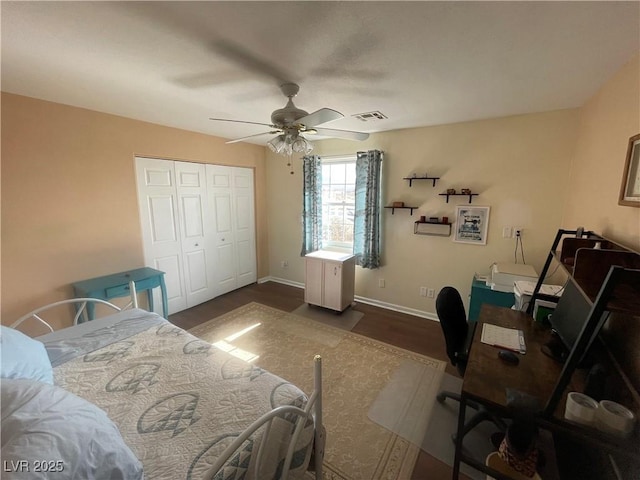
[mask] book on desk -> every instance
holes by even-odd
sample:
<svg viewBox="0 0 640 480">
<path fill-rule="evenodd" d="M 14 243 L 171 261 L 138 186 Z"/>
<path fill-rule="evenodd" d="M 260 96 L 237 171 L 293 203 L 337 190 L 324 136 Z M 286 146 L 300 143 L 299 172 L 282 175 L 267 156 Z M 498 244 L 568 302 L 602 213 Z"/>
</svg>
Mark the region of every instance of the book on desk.
<svg viewBox="0 0 640 480">
<path fill-rule="evenodd" d="M 485 323 L 482 326 L 481 342 L 498 348 L 515 352 L 522 354 L 526 354 L 526 345 L 523 331 L 519 329 L 509 328 L 491 324 Z"/>
</svg>

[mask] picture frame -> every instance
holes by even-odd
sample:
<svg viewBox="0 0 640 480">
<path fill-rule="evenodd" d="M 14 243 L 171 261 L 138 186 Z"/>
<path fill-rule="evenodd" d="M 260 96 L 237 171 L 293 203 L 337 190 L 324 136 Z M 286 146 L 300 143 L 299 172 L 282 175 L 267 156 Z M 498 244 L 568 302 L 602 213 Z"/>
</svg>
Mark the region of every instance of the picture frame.
<svg viewBox="0 0 640 480">
<path fill-rule="evenodd" d="M 620 205 L 627 206 L 640 207 L 640 133 L 629 138 L 629 141 L 623 174 L 618 203 Z"/>
<path fill-rule="evenodd" d="M 478 245 L 486 245 L 487 239 L 490 210 L 490 206 L 456 206 L 454 242 Z"/>
</svg>

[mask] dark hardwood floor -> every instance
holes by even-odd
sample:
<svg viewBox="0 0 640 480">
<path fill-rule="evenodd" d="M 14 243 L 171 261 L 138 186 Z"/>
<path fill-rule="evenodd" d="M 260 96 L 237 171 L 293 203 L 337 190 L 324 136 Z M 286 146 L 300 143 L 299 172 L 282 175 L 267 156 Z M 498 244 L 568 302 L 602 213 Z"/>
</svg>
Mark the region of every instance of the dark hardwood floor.
<svg viewBox="0 0 640 480">
<path fill-rule="evenodd" d="M 458 375 L 456 369 L 450 365 L 446 356 L 444 340 L 439 324 L 435 321 L 359 303 L 352 308 L 363 313 L 363 317 L 354 328 L 353 332 L 437 359 L 447 361 L 447 373 Z M 282 310 L 291 312 L 304 303 L 302 289 L 273 282 L 267 282 L 262 284 L 253 284 L 229 293 L 187 310 L 169 316 L 169 320 L 184 329 L 188 329 L 251 302 L 256 302 Z M 412 480 L 438 480 L 451 479 L 451 468 L 442 462 L 421 451 L 412 476 Z M 451 441 L 449 437 L 442 441 Z M 461 479 L 469 478 L 461 475 Z"/>
</svg>

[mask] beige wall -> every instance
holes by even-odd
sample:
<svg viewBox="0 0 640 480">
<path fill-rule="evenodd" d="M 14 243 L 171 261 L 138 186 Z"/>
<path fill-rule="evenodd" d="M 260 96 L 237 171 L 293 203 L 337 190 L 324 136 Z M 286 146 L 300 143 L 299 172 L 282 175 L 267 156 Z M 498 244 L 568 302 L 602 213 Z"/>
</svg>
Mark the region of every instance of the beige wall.
<svg viewBox="0 0 640 480">
<path fill-rule="evenodd" d="M 582 225 L 635 248 L 640 248 L 640 208 L 617 206 L 617 201 L 628 138 L 640 131 L 640 61 L 637 55 L 604 85 L 581 109 L 552 112 L 374 134 L 367 142 L 323 141 L 317 144 L 316 153 L 332 155 L 374 148 L 385 150 L 385 202 L 400 200 L 420 207 L 412 218 L 407 211 L 383 212 L 384 230 L 383 267 L 377 270 L 357 269 L 356 294 L 387 305 L 430 315 L 434 314 L 433 300 L 418 296 L 420 286 L 438 289 L 445 285 L 454 285 L 467 295 L 474 272 L 487 273 L 492 262 L 513 262 L 514 239 L 502 239 L 502 226 L 522 226 L 526 260 L 539 271 L 557 227 L 573 228 Z M 9 94 L 2 94 L 2 323 L 8 323 L 35 306 L 71 296 L 70 282 L 125 269 L 143 262 L 134 175 L 134 155 L 254 167 L 256 171 L 258 277 L 270 276 L 300 285 L 304 280 L 304 263 L 300 256 L 301 172 L 299 161 L 295 161 L 295 175 L 290 175 L 285 159 L 250 144 L 225 145 L 222 139 Z M 413 235 L 413 222 L 420 214 L 454 217 L 455 205 L 465 203 L 461 196 L 447 204 L 438 194 L 448 187 L 468 187 L 480 193 L 473 204 L 492 206 L 487 246 L 460 245 L 447 238 Z M 428 182 L 416 182 L 411 189 L 402 178 L 414 172 L 443 177 L 433 189 Z M 379 278 L 386 279 L 386 289 L 377 288 Z M 287 260 L 289 267 L 281 268 L 281 260 Z"/>
<path fill-rule="evenodd" d="M 570 193 L 562 222 L 565 227 L 573 229 L 580 226 L 593 230 L 636 250 L 640 250 L 640 208 L 618 205 L 618 201 L 629 137 L 640 133 L 640 55 L 636 55 L 633 59 L 611 78 L 582 108 L 575 156 L 571 171 Z"/>
<path fill-rule="evenodd" d="M 513 262 L 515 240 L 502 238 L 503 226 L 519 226 L 525 229 L 523 239 L 526 261 L 540 271 L 553 238 L 561 222 L 562 212 L 569 191 L 566 187 L 575 145 L 579 113 L 577 109 L 373 134 L 367 142 L 324 141 L 317 144 L 316 153 L 326 155 L 352 153 L 359 150 L 377 148 L 384 151 L 384 202 L 400 201 L 420 207 L 411 217 L 408 211 L 384 212 L 383 267 L 375 270 L 356 269 L 356 294 L 383 304 L 398 305 L 408 310 L 433 315 L 434 300 L 419 296 L 419 287 L 424 286 L 438 290 L 447 284 L 460 289 L 464 297 L 469 293 L 474 272 L 487 273 L 492 262 Z M 267 162 L 270 262 L 271 276 L 299 283 L 304 282 L 304 263 L 299 254 L 301 246 L 300 228 L 302 183 L 300 162 L 296 161 L 296 175 L 290 175 L 284 158 L 268 153 Z M 463 197 L 452 197 L 448 205 L 439 194 L 450 187 L 458 189 L 467 187 L 480 194 L 473 203 L 491 207 L 488 241 L 486 246 L 453 243 L 452 238 L 413 235 L 413 222 L 421 215 L 454 218 L 455 206 L 466 202 Z M 441 177 L 434 189 L 429 182 L 415 182 L 411 188 L 402 178 L 415 172 Z M 378 288 L 378 281 L 385 278 L 386 288 Z M 287 260 L 289 267 L 281 268 L 281 260 Z"/>
<path fill-rule="evenodd" d="M 2 93 L 2 323 L 7 324 L 37 306 L 72 296 L 71 282 L 144 265 L 136 191 L 134 156 L 141 156 L 251 167 L 255 168 L 258 270 L 258 277 L 268 274 L 267 216 L 264 202 L 266 187 L 263 147 L 247 144 L 225 145 L 223 139 L 29 98 Z"/>
<path fill-rule="evenodd" d="M 580 225 L 600 233 L 609 238 L 640 252 L 640 208 L 618 205 L 618 201 L 629 137 L 640 133 L 640 54 L 638 54 L 614 75 L 582 108 L 578 133 L 576 153 L 571 169 L 571 191 L 562 220 L 564 227 L 573 229 Z M 621 367 L 636 390 L 640 389 L 640 324 L 638 316 L 616 314 L 610 318 L 603 330 L 603 338 Z"/>
</svg>

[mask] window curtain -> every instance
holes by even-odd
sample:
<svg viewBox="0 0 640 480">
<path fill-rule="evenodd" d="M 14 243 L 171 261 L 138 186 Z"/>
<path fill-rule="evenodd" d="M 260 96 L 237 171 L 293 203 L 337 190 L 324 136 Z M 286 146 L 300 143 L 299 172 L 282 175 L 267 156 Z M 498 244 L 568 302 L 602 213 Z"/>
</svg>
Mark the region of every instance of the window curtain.
<svg viewBox="0 0 640 480">
<path fill-rule="evenodd" d="M 380 150 L 372 150 L 357 153 L 356 166 L 355 214 L 354 223 L 354 253 L 357 258 L 357 264 L 364 268 L 374 269 L 380 266 L 381 206 L 381 174 L 383 154 Z"/>
<path fill-rule="evenodd" d="M 322 172 L 320 156 L 313 155 L 303 157 L 303 210 L 302 214 L 303 232 L 303 238 L 301 256 L 314 251 L 321 249 L 322 245 Z"/>
</svg>

